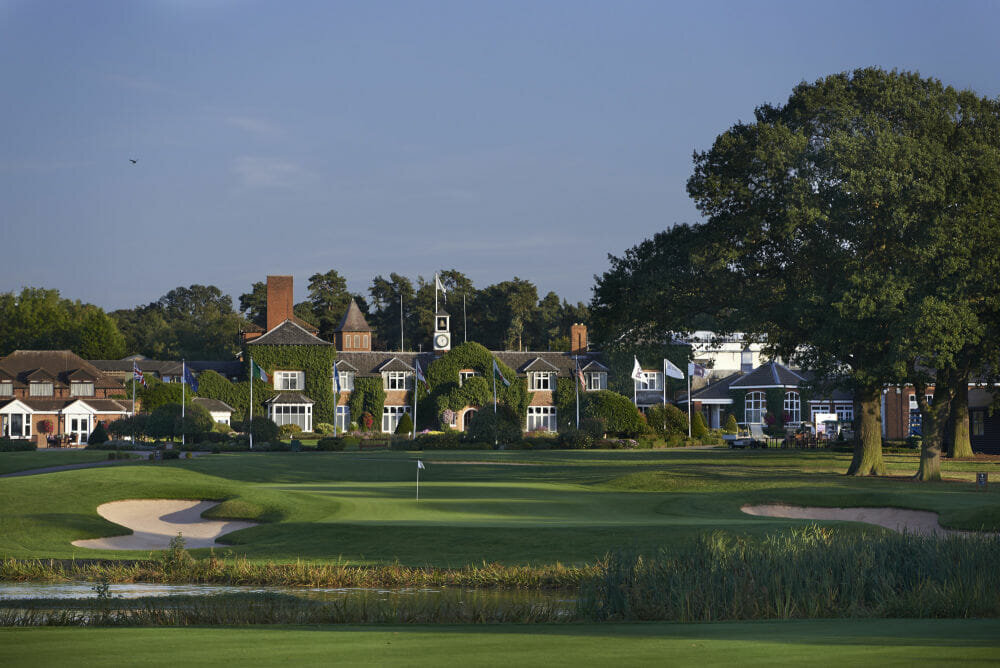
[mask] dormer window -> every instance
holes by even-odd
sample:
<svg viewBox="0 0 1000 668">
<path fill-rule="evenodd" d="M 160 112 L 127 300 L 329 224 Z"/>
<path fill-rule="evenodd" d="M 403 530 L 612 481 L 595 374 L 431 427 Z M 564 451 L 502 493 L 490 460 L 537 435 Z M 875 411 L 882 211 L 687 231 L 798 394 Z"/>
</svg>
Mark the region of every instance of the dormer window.
<svg viewBox="0 0 1000 668">
<path fill-rule="evenodd" d="M 466 380 L 473 377 L 481 375 L 479 372 L 472 370 L 465 370 L 459 372 L 459 386 L 463 386 Z"/>
<path fill-rule="evenodd" d="M 54 390 L 53 383 L 51 382 L 32 381 L 29 385 L 29 396 L 44 397 L 49 397 L 53 396 Z"/>
<path fill-rule="evenodd" d="M 530 387 L 531 391 L 548 391 L 553 389 L 554 383 L 554 378 L 555 374 L 551 372 L 533 372 L 529 374 L 530 378 Z"/>
<path fill-rule="evenodd" d="M 607 372 L 585 372 L 584 376 L 586 384 L 586 390 L 590 391 L 607 390 Z"/>
<path fill-rule="evenodd" d="M 662 372 L 654 371 L 643 371 L 641 375 L 641 380 L 635 380 L 635 390 L 662 390 L 663 386 L 662 382 L 663 378 Z"/>
<path fill-rule="evenodd" d="M 73 381 L 70 385 L 70 394 L 74 397 L 94 397 L 95 387 L 93 382 Z"/>
<path fill-rule="evenodd" d="M 13 385 L 12 381 L 0 381 L 0 396 L 12 396 L 13 392 Z"/>
<path fill-rule="evenodd" d="M 354 390 L 354 381 L 355 373 L 351 371 L 338 371 L 340 387 L 340 392 L 348 392 Z"/>
<path fill-rule="evenodd" d="M 390 371 L 383 373 L 385 390 L 408 390 L 412 388 L 412 381 L 413 373 L 402 371 Z"/>
</svg>

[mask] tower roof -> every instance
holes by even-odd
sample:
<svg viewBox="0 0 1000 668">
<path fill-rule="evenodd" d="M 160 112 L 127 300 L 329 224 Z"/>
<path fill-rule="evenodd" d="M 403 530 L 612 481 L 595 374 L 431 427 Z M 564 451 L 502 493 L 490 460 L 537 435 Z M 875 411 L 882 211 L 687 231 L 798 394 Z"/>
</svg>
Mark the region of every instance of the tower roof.
<svg viewBox="0 0 1000 668">
<path fill-rule="evenodd" d="M 348 307 L 339 325 L 334 331 L 339 332 L 347 331 L 352 332 L 364 332 L 371 331 L 371 329 L 355 300 L 352 298 Z"/>
</svg>

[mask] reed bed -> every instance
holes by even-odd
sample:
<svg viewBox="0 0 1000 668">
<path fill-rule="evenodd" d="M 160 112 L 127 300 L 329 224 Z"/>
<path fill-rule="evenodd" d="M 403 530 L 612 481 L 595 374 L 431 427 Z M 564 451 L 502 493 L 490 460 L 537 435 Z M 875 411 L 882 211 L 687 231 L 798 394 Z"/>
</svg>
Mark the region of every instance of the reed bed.
<svg viewBox="0 0 1000 668">
<path fill-rule="evenodd" d="M 581 582 L 598 574 L 597 565 L 567 566 L 558 563 L 541 566 L 511 566 L 489 563 L 455 569 L 406 567 L 398 564 L 382 566 L 356 566 L 343 564 L 275 563 L 252 562 L 243 558 L 227 559 L 213 556 L 203 559 L 180 558 L 167 552 L 163 558 L 135 561 L 82 561 L 6 559 L 0 562 L 0 581 L 29 582 L 106 581 L 117 584 L 141 582 L 171 584 L 200 584 L 361 588 L 444 587 L 520 589 L 530 590 L 575 589 Z"/>
<path fill-rule="evenodd" d="M 716 532 L 701 537 L 691 548 L 660 553 L 651 557 L 620 552 L 608 555 L 600 565 L 601 574 L 582 585 L 579 598 L 580 616 L 597 621 L 632 620 L 707 621 L 811 618 L 902 617 L 1000 617 L 1000 538 L 996 536 L 939 538 L 883 533 L 845 535 L 816 525 L 755 539 Z"/>
</svg>

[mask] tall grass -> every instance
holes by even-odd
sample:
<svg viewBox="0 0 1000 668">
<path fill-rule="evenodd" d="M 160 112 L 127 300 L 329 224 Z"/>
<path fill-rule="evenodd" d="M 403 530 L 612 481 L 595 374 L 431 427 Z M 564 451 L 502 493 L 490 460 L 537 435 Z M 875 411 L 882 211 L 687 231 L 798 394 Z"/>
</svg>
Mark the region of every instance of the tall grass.
<svg viewBox="0 0 1000 668">
<path fill-rule="evenodd" d="M 252 562 L 242 558 L 228 559 L 213 557 L 202 559 L 179 559 L 169 550 L 163 558 L 130 562 L 114 561 L 79 561 L 6 559 L 0 562 L 0 581 L 33 582 L 99 581 L 105 579 L 112 583 L 181 583 L 352 588 L 450 587 L 524 589 L 564 589 L 577 587 L 580 582 L 597 574 L 597 566 L 566 566 L 559 563 L 541 566 L 507 566 L 490 563 L 456 569 L 407 567 L 402 565 L 372 566 L 355 566 L 343 564 L 275 563 Z"/>
<path fill-rule="evenodd" d="M 581 616 L 595 620 L 647 620 L 696 621 L 862 617 L 1000 617 L 1000 536 L 936 538 L 886 533 L 846 535 L 815 526 L 756 539 L 717 533 L 704 535 L 689 549 L 662 551 L 652 557 L 619 552 L 608 555 L 600 565 L 601 574 L 581 586 L 579 602 Z"/>
</svg>

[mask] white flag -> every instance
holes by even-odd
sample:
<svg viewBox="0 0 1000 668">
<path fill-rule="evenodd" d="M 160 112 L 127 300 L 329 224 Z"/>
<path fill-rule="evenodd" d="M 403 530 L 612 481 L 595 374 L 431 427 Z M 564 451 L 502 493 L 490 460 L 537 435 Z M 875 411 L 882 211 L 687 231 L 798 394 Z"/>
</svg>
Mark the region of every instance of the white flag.
<svg viewBox="0 0 1000 668">
<path fill-rule="evenodd" d="M 666 376 L 678 379 L 684 379 L 684 374 L 680 368 L 673 364 L 670 360 L 664 359 L 664 372 Z"/>
<path fill-rule="evenodd" d="M 417 468 L 420 469 L 424 469 L 425 467 L 421 460 L 417 460 Z"/>
<path fill-rule="evenodd" d="M 631 376 L 635 381 L 640 381 L 644 379 L 642 368 L 636 357 L 634 355 L 634 367 Z"/>
<path fill-rule="evenodd" d="M 447 297 L 447 291 L 443 284 L 440 280 L 438 274 L 435 274 L 435 283 L 436 289 L 441 291 L 444 295 L 446 301 Z"/>
</svg>

